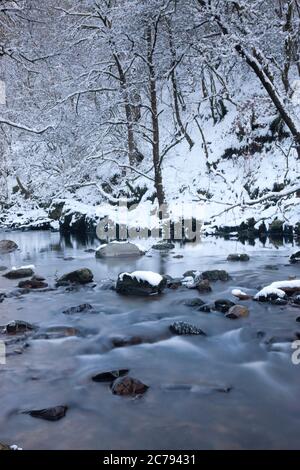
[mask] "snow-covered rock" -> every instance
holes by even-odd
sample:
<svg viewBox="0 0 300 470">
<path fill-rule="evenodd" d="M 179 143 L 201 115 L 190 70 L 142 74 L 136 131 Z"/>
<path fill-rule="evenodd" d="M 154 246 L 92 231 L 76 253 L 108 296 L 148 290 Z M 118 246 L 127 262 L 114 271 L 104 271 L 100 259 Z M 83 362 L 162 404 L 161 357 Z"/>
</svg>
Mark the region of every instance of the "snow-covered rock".
<svg viewBox="0 0 300 470">
<path fill-rule="evenodd" d="M 280 281 L 274 282 L 260 290 L 254 297 L 254 300 L 264 301 L 269 300 L 274 300 L 279 298 L 282 299 L 286 298 L 286 295 L 289 294 L 290 295 L 295 293 L 300 292 L 300 280 L 288 280 L 284 281 Z"/>
<path fill-rule="evenodd" d="M 239 289 L 233 289 L 231 293 L 232 293 L 232 295 L 238 298 L 240 299 L 238 300 L 247 300 L 251 298 L 252 297 L 248 294 Z"/>
<path fill-rule="evenodd" d="M 101 245 L 96 251 L 96 258 L 119 257 L 123 257 L 140 256 L 145 253 L 135 244 L 130 242 L 122 242 L 114 241 L 107 244 Z"/>
<path fill-rule="evenodd" d="M 116 291 L 121 294 L 126 295 L 152 295 L 159 294 L 163 291 L 167 284 L 167 279 L 157 273 L 150 271 L 135 271 L 131 273 L 126 272 L 119 274 L 116 285 Z"/>
</svg>

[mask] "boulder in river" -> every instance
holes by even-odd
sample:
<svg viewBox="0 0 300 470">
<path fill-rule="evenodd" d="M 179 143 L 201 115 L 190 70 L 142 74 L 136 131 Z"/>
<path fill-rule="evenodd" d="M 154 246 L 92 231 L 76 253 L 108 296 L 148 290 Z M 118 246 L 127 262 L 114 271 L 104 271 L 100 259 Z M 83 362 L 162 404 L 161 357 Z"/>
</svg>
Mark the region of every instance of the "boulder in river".
<svg viewBox="0 0 300 470">
<path fill-rule="evenodd" d="M 65 286 L 71 284 L 85 284 L 89 283 L 93 281 L 93 274 L 91 270 L 87 268 L 82 268 L 71 272 L 64 275 L 59 278 L 56 284 L 56 286 Z"/>
<path fill-rule="evenodd" d="M 129 257 L 140 256 L 144 254 L 145 252 L 141 250 L 138 246 L 133 243 L 129 242 L 122 242 L 114 241 L 107 244 L 101 245 L 96 251 L 96 258 L 123 257 Z"/>
<path fill-rule="evenodd" d="M 250 258 L 249 255 L 242 253 L 243 254 L 239 254 L 235 253 L 237 254 L 229 254 L 227 258 L 227 261 L 249 261 Z"/>
<path fill-rule="evenodd" d="M 70 315 L 80 313 L 85 313 L 90 311 L 94 309 L 93 308 L 92 305 L 85 303 L 86 304 L 81 304 L 77 306 L 71 307 L 63 311 L 63 314 Z"/>
<path fill-rule="evenodd" d="M 247 300 L 252 299 L 252 296 L 238 289 L 233 289 L 231 293 L 232 293 L 232 295 L 236 297 L 240 300 Z"/>
<path fill-rule="evenodd" d="M 203 293 L 207 293 L 212 291 L 211 285 L 207 279 L 202 279 L 204 280 L 201 280 L 197 283 L 196 288 L 199 292 Z"/>
<path fill-rule="evenodd" d="M 41 419 L 49 421 L 57 421 L 65 417 L 68 407 L 66 406 L 56 406 L 54 407 L 37 410 L 22 411 L 23 414 L 28 414 L 32 417 Z"/>
<path fill-rule="evenodd" d="M 52 326 L 43 331 L 39 332 L 38 333 L 34 335 L 33 339 L 38 340 L 47 340 L 58 339 L 77 336 L 81 336 L 83 334 L 78 329 L 70 326 Z"/>
<path fill-rule="evenodd" d="M 226 318 L 235 319 L 236 319 L 249 316 L 249 310 L 246 306 L 238 305 L 239 304 L 232 306 L 226 314 L 225 313 Z"/>
<path fill-rule="evenodd" d="M 113 347 L 117 348 L 131 346 L 139 345 L 143 343 L 145 341 L 144 340 L 141 336 L 135 335 L 131 336 L 127 336 L 125 337 L 119 336 L 121 337 L 115 337 L 111 338 L 111 342 L 113 346 Z"/>
<path fill-rule="evenodd" d="M 98 373 L 98 374 L 92 377 L 92 380 L 95 382 L 112 382 L 118 378 L 128 374 L 129 373 L 129 369 L 118 369 L 120 370 L 115 370 L 111 371 Z"/>
<path fill-rule="evenodd" d="M 207 304 L 200 306 L 198 309 L 198 311 L 205 313 L 210 313 L 211 311 L 211 306 L 208 304 Z"/>
<path fill-rule="evenodd" d="M 4 254 L 12 252 L 18 249 L 18 245 L 14 242 L 10 240 L 0 240 L 0 254 Z"/>
<path fill-rule="evenodd" d="M 180 321 L 172 323 L 169 328 L 172 333 L 178 335 L 202 335 L 206 336 L 206 334 L 199 328 L 186 322 Z"/>
<path fill-rule="evenodd" d="M 23 281 L 20 281 L 18 285 L 19 288 L 32 289 L 43 289 L 48 287 L 48 285 L 46 282 L 37 280 L 38 279 L 33 278 L 32 279 Z"/>
<path fill-rule="evenodd" d="M 254 296 L 254 300 L 263 301 L 273 301 L 277 299 L 281 299 L 286 300 L 287 295 L 290 296 L 293 294 L 300 292 L 300 280 L 295 279 L 297 280 L 276 281 L 267 286 L 262 289 Z"/>
<path fill-rule="evenodd" d="M 232 301 L 225 299 L 219 299 L 215 301 L 215 309 L 220 312 L 225 313 L 229 311 L 229 309 L 235 305 Z"/>
<path fill-rule="evenodd" d="M 293 305 L 298 306 L 300 307 L 300 295 L 296 295 L 296 296 L 292 298 L 292 301 Z"/>
<path fill-rule="evenodd" d="M 36 330 L 38 328 L 37 327 L 25 321 L 19 320 L 15 320 L 10 322 L 3 328 L 4 333 L 13 335 L 30 331 Z"/>
<path fill-rule="evenodd" d="M 295 253 L 290 256 L 290 263 L 294 264 L 296 263 L 300 263 L 300 251 L 299 251 Z"/>
<path fill-rule="evenodd" d="M 194 298 L 186 300 L 184 303 L 186 306 L 195 307 L 199 307 L 204 305 L 206 303 L 203 300 L 198 297 L 194 297 Z"/>
<path fill-rule="evenodd" d="M 230 275 L 224 270 L 210 270 L 202 272 L 202 278 L 206 280 L 213 281 L 227 281 L 231 279 Z"/>
<path fill-rule="evenodd" d="M 119 274 L 116 285 L 116 290 L 119 294 L 128 295 L 153 295 L 162 293 L 167 284 L 167 279 L 160 275 L 160 274 L 149 271 L 137 271 L 130 273 L 123 273 Z"/>
<path fill-rule="evenodd" d="M 111 385 L 111 389 L 113 394 L 124 396 L 134 396 L 143 394 L 150 388 L 139 380 L 131 377 L 127 375 L 127 376 L 117 378 Z"/>
<path fill-rule="evenodd" d="M 170 278 L 172 279 L 167 278 L 167 287 L 171 289 L 177 289 L 182 286 L 182 278 Z"/>
<path fill-rule="evenodd" d="M 13 269 L 3 275 L 5 277 L 12 280 L 17 279 L 19 279 L 33 276 L 34 274 L 32 267 L 20 267 L 22 268 Z"/>
<path fill-rule="evenodd" d="M 165 241 L 161 241 L 156 244 L 152 246 L 152 249 L 159 250 L 159 251 L 170 250 L 175 248 L 175 245 L 173 243 Z"/>
</svg>

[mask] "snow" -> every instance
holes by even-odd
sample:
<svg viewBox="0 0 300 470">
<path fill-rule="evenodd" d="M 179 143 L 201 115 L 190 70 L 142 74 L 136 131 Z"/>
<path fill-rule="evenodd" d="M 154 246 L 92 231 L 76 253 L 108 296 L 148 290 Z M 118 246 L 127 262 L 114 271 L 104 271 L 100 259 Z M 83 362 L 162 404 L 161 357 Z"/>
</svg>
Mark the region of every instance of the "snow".
<svg viewBox="0 0 300 470">
<path fill-rule="evenodd" d="M 135 278 L 136 280 L 140 282 L 144 281 L 148 282 L 151 286 L 155 287 L 159 285 L 163 279 L 163 278 L 160 274 L 150 271 L 135 271 L 131 273 L 126 272 L 119 274 L 119 278 L 122 282 L 124 274 L 125 275 L 132 277 L 130 278 Z"/>
<path fill-rule="evenodd" d="M 15 271 L 21 269 L 30 269 L 35 270 L 35 265 L 23 265 L 25 266 L 16 267 L 14 266 L 10 269 L 13 271 Z"/>
<path fill-rule="evenodd" d="M 284 281 L 276 281 L 265 287 L 261 290 L 255 295 L 254 299 L 259 299 L 257 298 L 263 297 L 267 298 L 268 296 L 273 294 L 281 298 L 285 297 L 285 293 L 283 289 L 299 289 L 300 291 L 300 280 L 286 280 Z"/>
<path fill-rule="evenodd" d="M 195 285 L 195 281 L 194 277 L 190 276 L 186 276 L 182 281 L 182 285 L 183 285 L 188 288 L 193 288 Z"/>
<path fill-rule="evenodd" d="M 233 289 L 231 293 L 232 293 L 232 295 L 236 297 L 244 296 L 248 295 L 246 293 L 238 289 Z"/>
<path fill-rule="evenodd" d="M 34 99 L 28 92 L 24 74 L 11 61 L 6 64 L 7 81 L 6 85 L 12 116 L 9 121 L 11 125 L 39 133 L 53 123 L 52 109 L 59 93 L 62 121 L 52 128 L 51 143 L 32 134 L 12 130 L 10 150 L 3 160 L 8 174 L 7 185 L 9 208 L 1 218 L 1 225 L 27 228 L 51 225 L 52 229 L 58 230 L 58 221 L 50 221 L 46 206 L 60 200 L 65 203 L 64 214 L 71 215 L 71 225 L 83 214 L 95 225 L 106 216 L 116 223 L 123 223 L 137 232 L 145 228 L 153 229 L 160 225 L 152 198 L 154 193 L 151 146 L 141 137 L 149 124 L 146 117 L 141 119 L 142 133 L 137 122 L 136 143 L 144 158 L 134 170 L 122 175 L 121 166 L 128 165 L 126 137 L 113 126 L 108 133 L 104 124 L 119 98 L 118 91 L 109 95 L 98 93 L 95 108 L 91 96 L 82 94 L 80 101 L 80 112 L 76 113 L 68 100 L 77 96 L 82 87 L 80 69 L 86 78 L 86 88 L 93 87 L 94 83 L 89 54 L 90 47 L 95 48 L 94 55 L 103 65 L 103 76 L 110 51 L 110 37 L 106 48 L 84 38 L 75 60 L 70 61 L 66 55 L 67 47 L 62 47 L 62 54 L 56 54 L 50 76 L 46 61 L 40 61 L 34 65 L 42 68 L 37 75 L 38 84 L 34 88 Z M 185 138 L 169 150 L 161 165 L 164 186 L 170 217 L 173 221 L 193 217 L 206 223 L 205 230 L 212 233 L 214 226 L 236 226 L 250 218 L 269 224 L 277 216 L 293 226 L 299 221 L 299 200 L 294 193 L 278 201 L 266 201 L 250 207 L 246 203 L 262 197 L 273 190 L 274 182 L 288 189 L 299 182 L 300 163 L 288 137 L 265 143 L 257 152 L 246 149 L 256 140 L 270 137 L 270 125 L 277 116 L 276 110 L 259 81 L 242 60 L 238 61 L 232 47 L 228 55 L 229 42 L 219 43 L 219 39 L 210 37 L 209 42 L 200 43 L 205 53 L 197 54 L 196 49 L 183 56 L 177 68 L 177 80 L 187 109 L 181 111 L 185 126 L 195 144 L 190 152 Z M 174 139 L 177 129 L 174 125 L 173 99 L 167 82 L 162 77 L 169 77 L 168 55 L 162 28 L 156 45 L 158 57 L 166 55 L 157 65 L 157 86 L 160 121 L 160 148 L 165 149 Z M 280 22 L 273 21 L 277 13 L 269 7 L 254 26 L 260 52 L 267 57 L 278 54 L 278 63 L 284 63 L 284 45 Z M 215 83 L 217 96 L 230 96 L 230 101 L 225 98 L 226 114 L 220 121 L 212 122 L 210 100 L 204 98 L 195 84 L 200 82 L 200 71 L 205 69 L 208 58 L 213 65 L 221 57 L 218 73 L 225 78 L 225 85 Z M 27 50 L 38 44 L 38 50 L 55 49 L 74 39 L 69 36 L 70 27 L 66 27 L 62 35 L 61 24 L 54 19 L 52 34 L 42 34 L 38 26 L 43 21 L 36 21 L 28 36 L 25 27 L 21 38 Z M 141 17 L 128 17 L 131 9 L 118 6 L 110 12 L 114 18 L 110 32 L 126 61 L 131 62 L 133 50 L 128 50 L 123 34 L 126 29 L 138 41 L 140 31 L 131 25 Z M 189 48 L 184 32 L 184 18 L 189 18 L 189 30 L 199 23 L 185 6 L 178 16 L 173 11 L 175 29 L 179 35 L 178 46 L 182 51 Z M 110 204 L 128 192 L 128 181 L 134 189 L 146 187 L 146 191 L 138 205 L 129 210 Z M 290 82 L 294 90 L 293 101 L 296 115 L 299 108 L 299 79 L 295 66 L 290 69 Z M 148 102 L 142 63 L 134 56 L 141 78 L 135 85 L 143 103 Z M 16 185 L 15 174 L 20 174 L 23 184 L 34 193 L 34 200 L 25 200 Z M 108 195 L 100 185 L 108 182 L 112 176 L 116 180 Z M 237 24 L 231 24 L 232 34 L 229 40 L 239 39 Z M 270 61 L 276 84 L 280 84 L 280 74 Z M 207 149 L 206 153 L 201 135 L 193 117 L 199 120 Z M 49 123 L 41 118 L 40 107 L 49 113 Z M 120 106 L 115 115 L 116 121 L 125 119 Z M 245 15 L 252 2 L 244 2 Z M 118 15 L 124 18 L 120 33 Z M 107 152 L 110 158 L 102 159 L 101 154 Z M 265 33 L 263 20 L 270 26 Z M 285 105 L 284 89 L 280 101 Z M 226 150 L 232 150 L 230 155 L 224 156 Z M 255 128 L 250 124 L 255 116 Z M 275 45 L 274 55 L 269 50 Z M 56 83 L 55 94 L 52 83 Z M 38 77 L 44 78 L 40 84 Z M 13 28 L 10 40 L 14 37 Z M 47 9 L 41 15 L 47 15 Z"/>
<path fill-rule="evenodd" d="M 262 297 L 266 298 L 271 295 L 274 295 L 280 298 L 284 298 L 286 294 L 284 294 L 286 293 L 278 288 L 272 287 L 271 285 L 265 287 L 257 293 L 254 297 L 255 301 L 256 300 Z"/>
<path fill-rule="evenodd" d="M 10 449 L 14 451 L 19 451 L 23 450 L 22 448 L 15 444 L 14 444 L 10 446 Z"/>
</svg>

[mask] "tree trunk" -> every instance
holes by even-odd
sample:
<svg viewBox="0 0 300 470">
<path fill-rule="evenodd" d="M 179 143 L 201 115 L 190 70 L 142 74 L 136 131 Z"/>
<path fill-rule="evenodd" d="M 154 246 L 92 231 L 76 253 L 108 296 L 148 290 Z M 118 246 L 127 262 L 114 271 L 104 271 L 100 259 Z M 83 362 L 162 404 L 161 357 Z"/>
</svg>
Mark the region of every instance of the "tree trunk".
<svg viewBox="0 0 300 470">
<path fill-rule="evenodd" d="M 126 120 L 127 132 L 128 148 L 129 162 L 132 167 L 136 163 L 135 152 L 136 154 L 136 149 L 134 137 L 133 120 L 134 122 L 132 107 L 129 100 L 129 96 L 127 86 L 127 80 L 118 56 L 117 54 L 113 54 L 114 58 L 117 67 L 120 80 L 120 83 L 124 98 L 125 103 L 124 107 L 125 107 Z"/>
<path fill-rule="evenodd" d="M 170 76 L 172 85 L 172 89 L 174 105 L 175 115 L 176 119 L 181 135 L 183 135 L 187 141 L 191 150 L 194 145 L 194 143 L 189 134 L 185 126 L 183 125 L 180 113 L 179 101 L 178 97 L 179 97 L 177 82 L 175 69 L 176 65 L 176 53 L 174 47 L 172 33 L 171 26 L 169 21 L 167 21 L 168 32 L 169 38 L 169 42 L 172 60 L 171 65 L 171 71 Z"/>
<path fill-rule="evenodd" d="M 152 41 L 152 34 L 151 25 L 147 29 L 147 34 L 148 52 L 147 57 L 148 61 L 150 88 L 151 113 L 152 129 L 152 153 L 154 169 L 154 175 L 155 181 L 154 181 L 159 207 L 165 203 L 165 197 L 163 185 L 161 168 L 160 159 L 160 146 L 159 123 L 158 117 L 157 96 L 156 84 L 155 67 L 153 60 Z"/>
</svg>

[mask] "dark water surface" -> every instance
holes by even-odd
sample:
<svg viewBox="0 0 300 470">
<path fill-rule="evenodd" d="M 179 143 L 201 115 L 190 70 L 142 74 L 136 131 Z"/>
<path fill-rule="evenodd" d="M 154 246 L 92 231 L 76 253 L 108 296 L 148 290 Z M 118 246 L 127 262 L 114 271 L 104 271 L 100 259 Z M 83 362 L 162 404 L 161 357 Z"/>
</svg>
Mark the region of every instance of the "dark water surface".
<svg viewBox="0 0 300 470">
<path fill-rule="evenodd" d="M 250 308 L 249 318 L 234 321 L 225 318 L 221 313 L 202 313 L 184 305 L 184 300 L 198 296 L 207 302 L 224 297 L 238 302 L 231 294 L 232 288 L 240 288 L 254 294 L 258 287 L 293 276 L 300 276 L 300 265 L 289 265 L 288 256 L 298 248 L 288 245 L 279 247 L 269 244 L 243 245 L 236 241 L 227 241 L 207 238 L 197 245 L 178 246 L 166 256 L 152 250 L 139 259 L 95 260 L 95 254 L 83 251 L 94 245 L 64 238 L 59 233 L 41 232 L 9 232 L 0 234 L 0 238 L 8 238 L 17 242 L 21 250 L 0 258 L 0 264 L 8 267 L 35 264 L 37 273 L 45 276 L 50 285 L 54 285 L 55 277 L 80 267 L 88 267 L 93 270 L 96 286 L 69 292 L 62 289 L 45 292 L 33 292 L 18 298 L 5 299 L 0 306 L 0 325 L 16 319 L 34 323 L 42 329 L 51 326 L 72 326 L 82 332 L 82 336 L 59 339 L 31 339 L 24 353 L 9 355 L 6 365 L 0 365 L 0 441 L 18 445 L 25 449 L 191 449 L 300 448 L 300 366 L 293 365 L 291 343 L 283 340 L 300 330 L 300 324 L 296 322 L 300 309 L 289 306 L 282 307 L 248 301 L 242 303 Z M 104 287 L 103 281 L 116 278 L 119 272 L 139 269 L 179 276 L 189 269 L 226 269 L 232 276 L 232 281 L 213 283 L 213 291 L 208 295 L 184 288 L 169 290 L 159 297 L 149 298 L 123 297 Z M 108 385 L 91 382 L 91 376 L 99 372 L 118 368 L 129 368 L 132 375 L 151 387 L 145 395 L 136 399 L 113 396 Z M 42 421 L 17 412 L 24 409 L 41 408 L 64 404 L 70 406 L 66 417 L 57 423 Z M 203 329 L 208 336 L 182 337 L 171 336 L 167 327 L 175 320 L 185 320 Z M 112 347 L 111 338 L 132 336 L 137 335 L 143 338 L 143 344 L 117 348 Z M 65 309 L 82 303 L 91 303 L 98 313 L 62 314 Z M 226 261 L 227 254 L 246 251 L 252 258 L 248 263 L 230 263 Z M 0 276 L 0 291 L 11 291 L 18 284 Z M 268 337 L 279 337 L 272 345 L 265 344 Z M 232 390 L 228 393 L 217 390 L 231 386 Z M 267 269 L 265 265 L 277 265 L 278 270 Z M 173 258 L 178 254 L 184 255 L 182 259 Z M 258 332 L 265 332 L 265 338 Z"/>
</svg>

